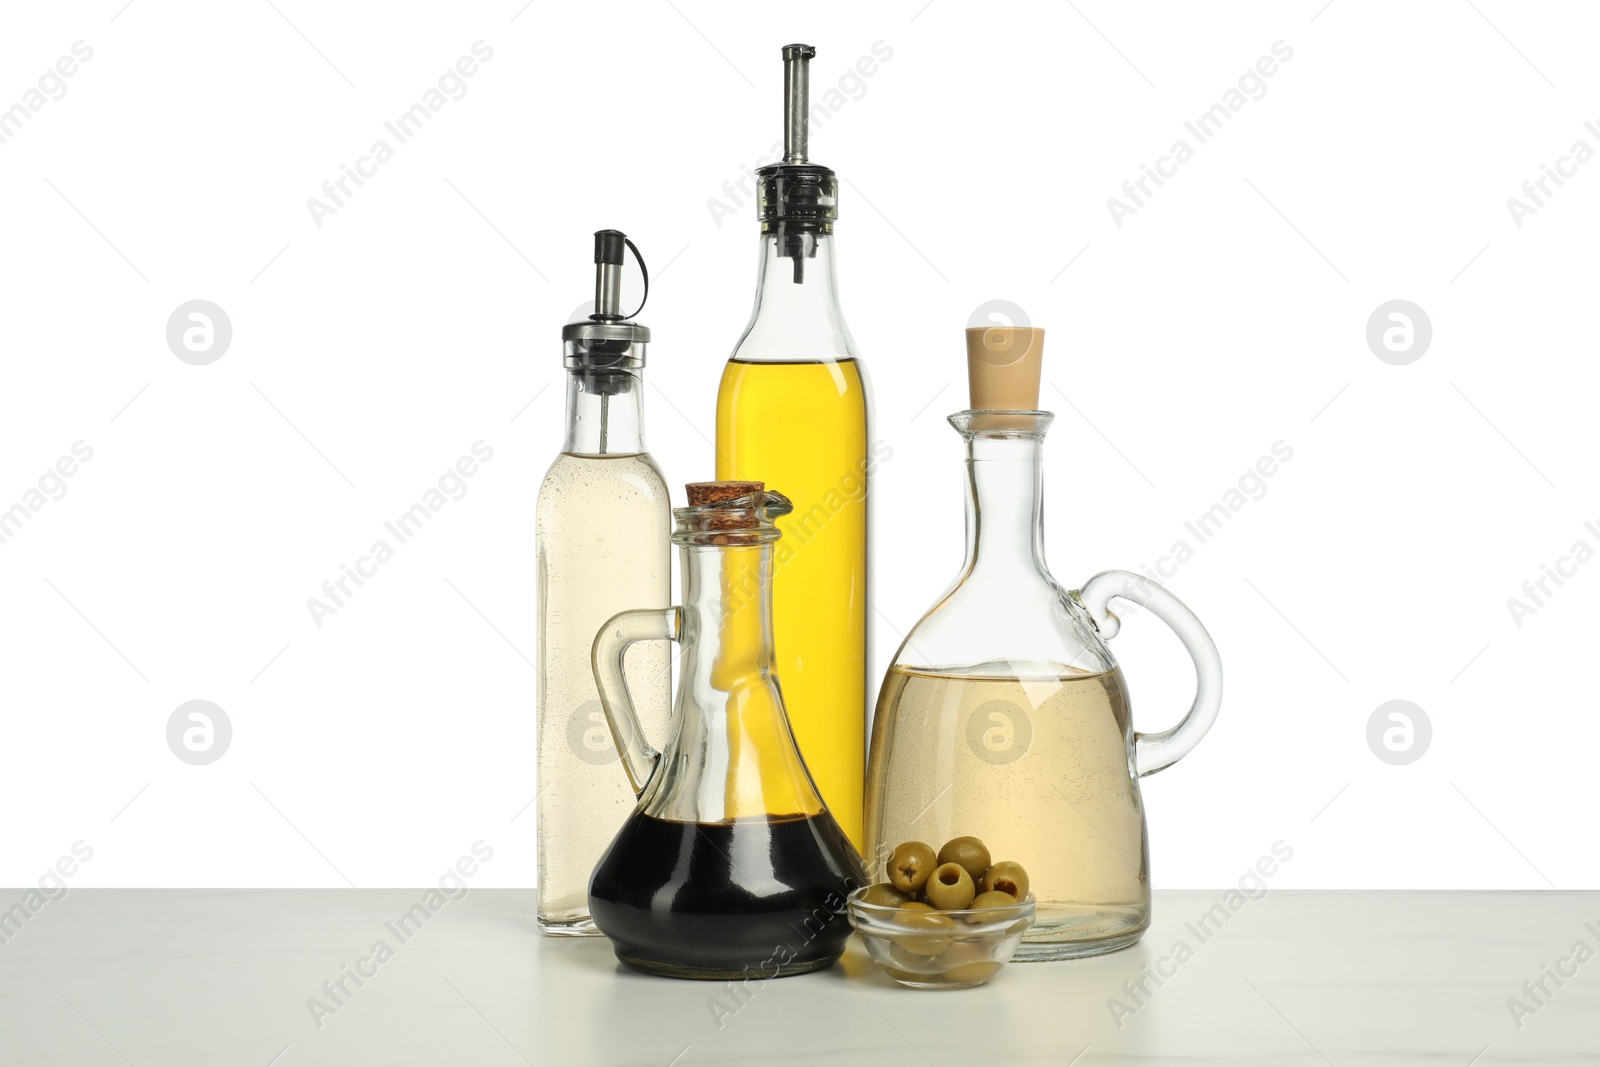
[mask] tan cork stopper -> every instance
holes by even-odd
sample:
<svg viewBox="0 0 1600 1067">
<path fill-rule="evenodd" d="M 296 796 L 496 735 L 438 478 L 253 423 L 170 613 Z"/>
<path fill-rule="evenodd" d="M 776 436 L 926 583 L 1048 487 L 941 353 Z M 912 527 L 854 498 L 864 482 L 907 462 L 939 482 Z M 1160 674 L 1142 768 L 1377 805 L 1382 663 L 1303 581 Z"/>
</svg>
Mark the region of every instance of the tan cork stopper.
<svg viewBox="0 0 1600 1067">
<path fill-rule="evenodd" d="M 966 330 L 971 409 L 1038 410 L 1044 329 L 1030 327 L 975 327 Z"/>
<path fill-rule="evenodd" d="M 738 498 L 764 491 L 764 483 L 759 481 L 713 481 L 686 484 L 685 489 L 690 507 L 704 507 L 720 505 Z M 706 524 L 707 529 L 717 530 L 753 529 L 760 525 L 755 509 L 739 509 L 711 517 Z"/>
<path fill-rule="evenodd" d="M 695 507 L 719 504 L 764 490 L 764 483 L 759 481 L 712 481 L 710 482 L 687 483 L 685 487 L 689 505 Z"/>
</svg>

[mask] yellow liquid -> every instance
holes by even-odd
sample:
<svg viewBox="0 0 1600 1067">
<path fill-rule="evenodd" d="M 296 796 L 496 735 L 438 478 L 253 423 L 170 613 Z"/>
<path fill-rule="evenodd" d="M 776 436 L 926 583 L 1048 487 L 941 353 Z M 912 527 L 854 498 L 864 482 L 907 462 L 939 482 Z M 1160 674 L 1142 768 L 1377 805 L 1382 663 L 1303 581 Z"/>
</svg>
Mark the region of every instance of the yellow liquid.
<svg viewBox="0 0 1600 1067">
<path fill-rule="evenodd" d="M 784 536 L 775 544 L 773 577 L 775 667 L 797 745 L 824 802 L 853 844 L 861 849 L 865 756 L 866 690 L 867 422 L 865 389 L 855 360 L 834 362 L 749 362 L 729 360 L 720 385 L 717 410 L 717 479 L 758 480 L 793 500 L 795 511 L 777 522 Z"/>
<path fill-rule="evenodd" d="M 763 546 L 722 548 L 722 603 L 725 609 L 718 626 L 719 655 L 713 663 L 709 680 L 712 690 L 726 695 L 726 726 L 729 752 L 723 816 L 724 820 L 819 814 L 822 804 L 794 754 L 794 746 L 786 735 L 777 692 L 767 684 L 766 671 L 771 668 L 761 622 L 760 604 L 753 594 L 759 587 Z"/>
<path fill-rule="evenodd" d="M 1001 664 L 991 671 L 937 672 L 893 667 L 885 680 L 874 725 L 872 796 L 869 801 L 869 876 L 878 877 L 882 860 L 901 841 L 921 840 L 935 847 L 956 835 L 980 836 L 996 859 L 1015 859 L 1029 872 L 1038 922 L 1025 936 L 1019 959 L 1050 959 L 1097 953 L 1136 941 L 1149 922 L 1148 858 L 1141 796 L 1130 769 L 1131 726 L 1126 685 L 1119 670 L 1091 674 L 1052 664 L 1018 675 L 1015 665 Z"/>
</svg>

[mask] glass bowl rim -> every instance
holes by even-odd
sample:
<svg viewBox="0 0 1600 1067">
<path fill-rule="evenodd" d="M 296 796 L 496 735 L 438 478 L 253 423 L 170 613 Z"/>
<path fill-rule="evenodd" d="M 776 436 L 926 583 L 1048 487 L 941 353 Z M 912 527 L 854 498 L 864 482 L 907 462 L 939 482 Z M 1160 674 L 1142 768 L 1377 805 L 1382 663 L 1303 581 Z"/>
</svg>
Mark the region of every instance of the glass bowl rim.
<svg viewBox="0 0 1600 1067">
<path fill-rule="evenodd" d="M 939 913 L 977 925 L 992 922 L 1011 922 L 1025 917 L 1031 924 L 1035 916 L 1036 899 L 1031 892 L 1024 899 L 1014 904 L 980 908 L 950 909 L 933 909 Z M 871 885 L 852 890 L 847 897 L 848 906 L 852 914 L 876 922 L 888 922 L 899 910 L 899 906 L 880 905 L 867 903 L 861 898 Z"/>
</svg>

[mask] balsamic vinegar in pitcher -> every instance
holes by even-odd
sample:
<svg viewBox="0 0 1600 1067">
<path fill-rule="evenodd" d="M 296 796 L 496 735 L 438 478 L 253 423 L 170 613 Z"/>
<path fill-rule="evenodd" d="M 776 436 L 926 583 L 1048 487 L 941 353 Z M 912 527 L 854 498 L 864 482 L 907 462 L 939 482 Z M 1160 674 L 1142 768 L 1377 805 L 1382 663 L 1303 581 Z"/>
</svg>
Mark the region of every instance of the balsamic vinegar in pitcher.
<svg viewBox="0 0 1600 1067">
<path fill-rule="evenodd" d="M 757 482 L 725 481 L 688 485 L 689 506 L 675 511 L 683 586 L 681 607 L 624 611 L 607 622 L 594 641 L 595 681 L 628 778 L 641 799 L 594 870 L 587 894 L 590 912 L 623 964 L 668 977 L 712 979 L 773 978 L 825 968 L 839 957 L 849 933 L 847 895 L 866 881 L 860 857 L 820 796 L 797 749 L 774 668 L 770 578 L 774 543 L 782 537 L 773 520 L 790 512 L 791 502 Z M 666 752 L 652 750 L 639 727 L 622 667 L 626 649 L 640 641 L 681 641 L 680 680 Z"/>
<path fill-rule="evenodd" d="M 862 884 L 860 871 L 851 867 L 852 849 L 834 819 L 811 816 L 751 817 L 716 823 L 682 822 L 641 815 L 627 822 L 612 848 L 623 860 L 598 867 L 590 891 L 596 916 L 626 962 L 672 959 L 644 969 L 685 977 L 768 977 L 826 966 L 838 956 L 850 927 L 833 914 L 843 907 L 844 887 Z M 751 869 L 761 877 L 747 884 Z"/>
</svg>

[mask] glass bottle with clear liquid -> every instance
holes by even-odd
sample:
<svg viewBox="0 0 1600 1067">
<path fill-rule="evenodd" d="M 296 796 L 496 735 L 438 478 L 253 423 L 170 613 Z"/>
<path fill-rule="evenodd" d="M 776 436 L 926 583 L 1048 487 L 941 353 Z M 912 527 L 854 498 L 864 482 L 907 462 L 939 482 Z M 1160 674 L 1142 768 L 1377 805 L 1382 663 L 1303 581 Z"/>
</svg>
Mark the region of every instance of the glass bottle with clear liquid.
<svg viewBox="0 0 1600 1067">
<path fill-rule="evenodd" d="M 1214 645 L 1198 619 L 1167 590 L 1130 571 L 1103 571 L 1077 591 L 1067 591 L 1051 576 L 1044 559 L 1042 449 L 1053 415 L 1036 409 L 1043 330 L 982 328 L 968 331 L 973 408 L 949 417 L 967 447 L 966 558 L 955 582 L 907 635 L 884 682 L 875 717 L 868 774 L 867 855 L 875 876 L 889 850 L 906 839 L 938 843 L 963 834 L 981 837 L 994 857 L 1019 861 L 1029 873 L 1038 921 L 1025 937 L 1017 959 L 1058 959 L 1107 952 L 1136 942 L 1150 923 L 1149 856 L 1139 778 L 1169 766 L 1195 747 L 1216 717 L 1221 695 L 1221 666 Z M 1152 735 L 1133 731 L 1127 682 L 1106 643 L 1120 626 L 1106 606 L 1113 597 L 1131 601 L 1172 625 L 1195 661 L 1198 689 L 1188 714 L 1174 728 Z"/>
<path fill-rule="evenodd" d="M 789 500 L 755 482 L 723 481 L 688 485 L 689 506 L 676 511 L 683 591 L 680 607 L 625 611 L 608 621 L 594 642 L 594 671 L 611 729 L 639 802 L 596 867 L 589 887 L 590 909 L 621 961 L 637 969 L 671 977 L 709 979 L 767 979 L 818 970 L 838 959 L 849 933 L 846 897 L 866 880 L 860 857 L 823 801 L 796 746 L 776 672 L 770 583 L 774 545 L 783 536 L 773 522 L 792 508 Z M 659 752 L 644 739 L 622 657 L 640 641 L 657 648 L 667 639 L 682 643 L 680 681 L 666 746 Z"/>
<path fill-rule="evenodd" d="M 868 553 L 869 385 L 838 303 L 833 246 L 838 187 L 835 172 L 807 160 L 807 63 L 816 51 L 806 44 L 785 46 L 786 131 L 784 161 L 758 170 L 759 272 L 754 314 L 724 370 L 718 394 L 716 422 L 717 478 L 761 480 L 785 487 L 795 510 L 778 524 L 786 537 L 777 545 L 773 593 L 777 660 L 795 736 L 820 791 L 853 842 L 860 848 L 866 738 Z"/>
<path fill-rule="evenodd" d="M 619 280 L 627 239 L 615 230 L 596 234 L 596 312 L 586 321 L 570 324 L 563 331 L 567 380 L 565 440 L 541 487 L 536 508 L 537 598 L 537 852 L 538 922 L 545 934 L 596 935 L 587 904 L 588 880 L 597 860 L 634 804 L 634 798 L 614 766 L 618 757 L 609 733 L 591 667 L 592 643 L 604 622 L 619 610 L 670 603 L 670 500 L 662 474 L 645 448 L 642 374 L 651 331 L 619 315 Z M 670 664 L 663 646 L 642 646 L 632 653 L 626 666 L 639 717 L 652 737 L 664 736 L 670 701 Z"/>
</svg>

